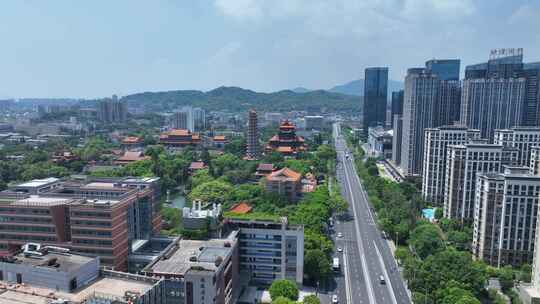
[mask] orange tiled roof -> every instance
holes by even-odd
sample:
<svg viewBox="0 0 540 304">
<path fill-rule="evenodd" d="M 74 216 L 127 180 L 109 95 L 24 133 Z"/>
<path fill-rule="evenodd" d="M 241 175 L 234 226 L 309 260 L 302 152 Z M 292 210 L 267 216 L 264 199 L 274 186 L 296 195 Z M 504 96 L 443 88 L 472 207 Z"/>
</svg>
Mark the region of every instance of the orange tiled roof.
<svg viewBox="0 0 540 304">
<path fill-rule="evenodd" d="M 217 135 L 213 137 L 213 140 L 216 141 L 225 141 L 226 139 L 227 138 L 223 135 Z"/>
<path fill-rule="evenodd" d="M 244 214 L 249 213 L 252 209 L 252 207 L 246 203 L 244 202 L 239 202 L 231 207 L 230 210 L 231 212 L 239 214 Z"/>
<path fill-rule="evenodd" d="M 190 165 L 189 169 L 194 170 L 201 169 L 205 168 L 205 166 L 204 162 L 192 162 Z"/>
<path fill-rule="evenodd" d="M 293 148 L 289 146 L 279 146 L 277 149 L 278 152 L 286 153 L 290 153 L 294 152 Z"/>
<path fill-rule="evenodd" d="M 125 137 L 122 141 L 122 143 L 127 144 L 139 143 L 141 140 L 141 138 L 136 136 L 127 136 L 129 137 Z"/>
<path fill-rule="evenodd" d="M 290 169 L 286 167 L 284 168 L 279 170 L 271 173 L 267 177 L 268 180 L 274 180 L 285 179 L 289 181 L 300 181 L 301 179 L 301 174 Z"/>
<path fill-rule="evenodd" d="M 169 131 L 168 135 L 171 136 L 186 136 L 190 135 L 190 134 L 189 130 L 185 129 L 173 129 Z"/>
<path fill-rule="evenodd" d="M 142 160 L 149 159 L 149 157 L 143 155 L 143 153 L 138 151 L 126 151 L 122 156 L 117 159 L 117 161 L 126 162 L 138 161 Z"/>
</svg>

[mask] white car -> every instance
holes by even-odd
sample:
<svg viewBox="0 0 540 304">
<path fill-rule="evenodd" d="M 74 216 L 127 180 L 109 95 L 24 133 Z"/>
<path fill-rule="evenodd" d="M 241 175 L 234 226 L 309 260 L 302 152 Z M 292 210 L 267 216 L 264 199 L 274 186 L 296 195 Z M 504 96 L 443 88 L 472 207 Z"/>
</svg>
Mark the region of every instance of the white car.
<svg viewBox="0 0 540 304">
<path fill-rule="evenodd" d="M 337 251 L 341 253 L 342 251 L 343 253 L 343 251 L 342 247 L 338 247 L 337 250 Z"/>
<path fill-rule="evenodd" d="M 332 303 L 334 304 L 338 303 L 338 296 L 337 295 L 333 295 L 332 298 Z"/>
<path fill-rule="evenodd" d="M 343 236 L 343 235 L 340 231 L 337 235 L 338 238 L 342 238 Z"/>
</svg>

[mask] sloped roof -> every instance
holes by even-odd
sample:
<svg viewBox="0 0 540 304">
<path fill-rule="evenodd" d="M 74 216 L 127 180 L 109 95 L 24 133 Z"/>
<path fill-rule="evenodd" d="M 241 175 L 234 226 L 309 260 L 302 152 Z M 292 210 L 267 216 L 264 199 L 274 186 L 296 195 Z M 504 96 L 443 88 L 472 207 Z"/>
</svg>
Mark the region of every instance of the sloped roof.
<svg viewBox="0 0 540 304">
<path fill-rule="evenodd" d="M 213 140 L 216 141 L 225 141 L 226 139 L 227 138 L 223 135 L 217 135 L 213 137 Z"/>
<path fill-rule="evenodd" d="M 273 164 L 269 163 L 260 163 L 257 168 L 257 171 L 273 171 L 274 167 Z"/>
<path fill-rule="evenodd" d="M 192 162 L 190 165 L 189 169 L 194 170 L 201 169 L 205 168 L 205 166 L 204 162 Z"/>
<path fill-rule="evenodd" d="M 137 161 L 142 160 L 149 159 L 149 157 L 142 155 L 144 154 L 140 151 L 126 151 L 122 156 L 117 159 L 117 161 Z"/>
<path fill-rule="evenodd" d="M 190 135 L 190 134 L 189 130 L 185 129 L 173 129 L 169 131 L 168 135 L 177 136 L 186 136 Z"/>
<path fill-rule="evenodd" d="M 296 181 L 300 181 L 301 179 L 301 174 L 290 169 L 286 167 L 284 168 L 279 170 L 271 173 L 267 177 L 268 180 L 275 180 Z"/>
<path fill-rule="evenodd" d="M 239 214 L 244 214 L 249 213 L 252 209 L 252 207 L 246 203 L 244 202 L 240 202 L 238 203 L 233 205 L 230 209 L 231 212 Z"/>
</svg>

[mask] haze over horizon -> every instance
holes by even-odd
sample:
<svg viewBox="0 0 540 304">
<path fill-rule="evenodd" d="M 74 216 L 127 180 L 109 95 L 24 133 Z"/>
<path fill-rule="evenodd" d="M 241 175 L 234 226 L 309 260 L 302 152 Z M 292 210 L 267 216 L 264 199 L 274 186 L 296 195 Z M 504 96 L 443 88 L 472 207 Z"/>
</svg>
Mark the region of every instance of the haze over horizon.
<svg viewBox="0 0 540 304">
<path fill-rule="evenodd" d="M 298 87 L 325 89 L 363 77 L 364 68 L 370 66 L 390 66 L 390 79 L 402 81 L 407 68 L 421 65 L 430 58 L 457 58 L 462 60 L 462 71 L 466 65 L 486 61 L 492 48 L 524 47 L 525 61 L 540 61 L 540 26 L 540 3 L 528 0 L 509 1 L 497 0 L 397 0 L 385 1 L 261 0 L 206 0 L 189 2 L 96 1 L 86 2 L 52 1 L 47 2 L 19 1 L 4 2 L 0 15 L 4 24 L 0 29 L 0 38 L 4 47 L 0 49 L 0 62 L 3 72 L 0 76 L 0 97 L 66 97 L 89 98 L 149 91 L 185 89 L 209 90 L 221 86 L 236 86 L 257 91 L 268 92 Z"/>
</svg>

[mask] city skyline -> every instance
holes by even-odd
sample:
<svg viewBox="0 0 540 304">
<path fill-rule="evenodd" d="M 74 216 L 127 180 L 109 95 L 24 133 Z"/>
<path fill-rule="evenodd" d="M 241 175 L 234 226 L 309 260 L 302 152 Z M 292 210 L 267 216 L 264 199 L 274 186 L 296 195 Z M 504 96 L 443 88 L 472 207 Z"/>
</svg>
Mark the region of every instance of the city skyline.
<svg viewBox="0 0 540 304">
<path fill-rule="evenodd" d="M 361 78 L 363 69 L 369 66 L 390 66 L 390 79 L 403 80 L 407 68 L 428 58 L 460 58 L 463 66 L 483 61 L 487 52 L 494 47 L 524 47 L 526 62 L 539 60 L 533 56 L 540 50 L 540 43 L 533 28 L 537 28 L 540 5 L 527 1 L 453 1 L 415 0 L 382 2 L 372 1 L 360 3 L 345 0 L 329 3 L 318 1 L 233 1 L 217 0 L 192 3 L 161 2 L 157 5 L 95 2 L 76 5 L 61 1 L 43 3 L 27 2 L 7 2 L 0 14 L 6 25 L 0 33 L 3 44 L 10 47 L 0 49 L 0 63 L 6 72 L 0 79 L 4 84 L 0 97 L 63 97 L 90 98 L 147 91 L 186 89 L 208 90 L 220 86 L 238 86 L 264 92 L 274 91 L 301 86 L 313 89 L 321 89 Z M 418 41 L 433 47 L 419 49 Z M 252 77 L 264 71 L 265 78 Z"/>
</svg>

